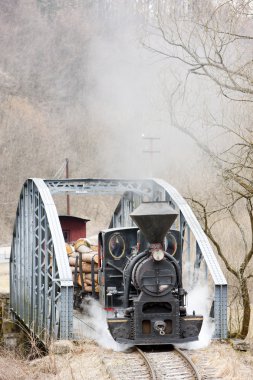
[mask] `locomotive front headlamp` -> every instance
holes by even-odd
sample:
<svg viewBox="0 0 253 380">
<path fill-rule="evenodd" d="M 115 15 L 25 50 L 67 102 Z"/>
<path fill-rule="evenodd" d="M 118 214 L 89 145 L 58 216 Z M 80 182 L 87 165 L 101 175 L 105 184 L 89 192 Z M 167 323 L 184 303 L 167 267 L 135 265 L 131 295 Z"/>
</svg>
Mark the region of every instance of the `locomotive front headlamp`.
<svg viewBox="0 0 253 380">
<path fill-rule="evenodd" d="M 153 259 L 156 261 L 161 261 L 164 257 L 164 251 L 160 249 L 158 250 L 154 250 L 152 253 Z"/>
</svg>

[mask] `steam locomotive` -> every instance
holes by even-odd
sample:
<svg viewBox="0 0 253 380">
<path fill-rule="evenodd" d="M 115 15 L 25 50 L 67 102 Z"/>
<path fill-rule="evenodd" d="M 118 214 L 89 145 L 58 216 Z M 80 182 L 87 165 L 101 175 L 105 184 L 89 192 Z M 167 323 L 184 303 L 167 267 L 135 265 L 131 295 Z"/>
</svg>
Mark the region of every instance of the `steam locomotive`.
<svg viewBox="0 0 253 380">
<path fill-rule="evenodd" d="M 107 312 L 107 320 L 109 329 L 112 336 L 118 343 L 131 343 L 135 345 L 157 345 L 187 342 L 197 340 L 203 321 L 203 315 L 187 315 L 185 303 L 187 292 L 183 289 L 182 278 L 182 253 L 180 232 L 171 228 L 178 215 L 172 207 L 166 202 L 147 202 L 142 204 L 136 209 L 130 215 L 137 227 L 113 228 L 99 232 L 98 243 L 99 249 L 98 256 L 99 264 L 98 274 L 99 292 L 98 297 L 101 304 Z"/>
</svg>

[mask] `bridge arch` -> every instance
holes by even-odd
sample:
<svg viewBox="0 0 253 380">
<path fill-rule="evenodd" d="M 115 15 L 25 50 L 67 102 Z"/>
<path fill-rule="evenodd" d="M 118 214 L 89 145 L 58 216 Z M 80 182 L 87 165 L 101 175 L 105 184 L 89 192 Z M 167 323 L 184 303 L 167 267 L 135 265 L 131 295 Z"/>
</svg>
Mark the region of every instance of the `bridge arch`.
<svg viewBox="0 0 253 380">
<path fill-rule="evenodd" d="M 141 180 L 121 179 L 80 179 L 52 180 L 30 179 L 25 182 L 20 195 L 13 235 L 10 264 L 11 283 L 10 290 L 10 304 L 13 314 L 24 322 L 30 330 L 44 341 L 49 337 L 56 339 L 68 339 L 73 337 L 73 287 L 72 278 L 65 250 L 65 244 L 57 212 L 52 195 L 59 193 L 67 193 L 75 195 L 83 194 L 114 195 L 122 195 L 118 206 L 113 214 L 110 226 L 115 227 L 131 226 L 133 222 L 128 215 L 143 201 L 168 201 L 179 213 L 178 228 L 181 232 L 184 254 L 188 257 L 191 267 L 187 274 L 192 282 L 201 265 L 205 267 L 207 281 L 209 275 L 213 282 L 214 317 L 215 323 L 215 338 L 227 338 L 227 283 L 208 240 L 187 202 L 183 198 L 172 186 L 160 179 L 145 179 Z"/>
<path fill-rule="evenodd" d="M 73 309 L 72 305 L 73 293 L 72 277 L 66 253 L 65 244 L 55 204 L 48 188 L 42 179 L 28 179 L 23 186 L 19 200 L 13 234 L 10 261 L 10 309 L 36 336 L 45 341 L 49 338 L 55 338 L 67 339 L 72 337 Z"/>
</svg>

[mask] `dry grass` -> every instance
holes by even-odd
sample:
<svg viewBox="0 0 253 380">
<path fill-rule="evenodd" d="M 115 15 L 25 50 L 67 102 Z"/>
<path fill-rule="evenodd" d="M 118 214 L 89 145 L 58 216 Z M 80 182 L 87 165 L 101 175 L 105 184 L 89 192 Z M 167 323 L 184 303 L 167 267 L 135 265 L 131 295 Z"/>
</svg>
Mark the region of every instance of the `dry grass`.
<svg viewBox="0 0 253 380">
<path fill-rule="evenodd" d="M 29 378 L 27 376 L 29 372 L 27 366 L 27 365 L 24 360 L 23 360 L 14 353 L 3 349 L 0 349 L 0 380 L 14 380 L 18 379 L 21 380 Z"/>
<path fill-rule="evenodd" d="M 31 378 L 42 380 L 42 379 L 59 380 L 57 379 L 66 380 L 72 379 L 74 380 L 78 379 L 83 380 L 106 380 L 108 378 L 100 361 L 99 358 L 105 355 L 105 350 L 99 347 L 93 342 L 89 340 L 85 340 L 75 344 L 70 352 L 66 354 L 56 355 L 51 353 L 47 356 L 43 358 L 34 360 L 29 366 L 33 377 Z M 108 351 L 112 353 L 112 351 Z"/>
<path fill-rule="evenodd" d="M 215 375 L 217 378 L 221 378 L 225 380 L 248 380 L 252 378 L 253 368 L 253 357 L 252 352 L 235 351 L 229 343 L 212 342 L 207 348 L 199 350 L 192 354 L 192 358 L 196 365 L 201 365 L 202 359 L 205 363 L 205 366 L 211 367 L 215 371 Z"/>
<path fill-rule="evenodd" d="M 93 342 L 89 340 L 86 340 L 73 345 L 71 352 L 64 354 L 58 354 L 50 353 L 46 356 L 30 361 L 23 357 L 19 354 L 8 351 L 4 349 L 0 350 L 0 380 L 67 380 L 71 379 L 90 380 L 107 380 L 108 378 L 102 365 L 98 359 L 105 354 L 105 350 L 99 347 Z M 106 354 L 113 354 L 113 351 L 106 351 Z"/>
<path fill-rule="evenodd" d="M 235 351 L 230 345 L 226 345 L 214 344 L 213 352 L 210 359 L 210 366 L 217 368 L 217 375 L 227 380 L 232 379 L 237 380 L 248 379 L 252 378 L 253 368 L 253 357 L 251 353 L 247 352 Z"/>
<path fill-rule="evenodd" d="M 75 342 L 70 352 L 63 354 L 55 354 L 51 352 L 46 356 L 30 361 L 5 350 L 0 350 L 0 380 L 60 380 L 80 380 L 108 380 L 108 376 L 102 363 L 101 359 L 106 356 L 113 360 L 115 353 L 111 350 L 106 350 L 96 345 L 93 341 L 87 339 L 81 342 Z M 205 365 L 214 369 L 216 378 L 221 378 L 225 380 L 248 380 L 252 378 L 253 368 L 253 357 L 252 353 L 235 351 L 230 344 L 217 342 L 213 342 L 209 347 L 191 352 L 191 356 L 193 360 L 197 365 L 204 361 Z"/>
</svg>

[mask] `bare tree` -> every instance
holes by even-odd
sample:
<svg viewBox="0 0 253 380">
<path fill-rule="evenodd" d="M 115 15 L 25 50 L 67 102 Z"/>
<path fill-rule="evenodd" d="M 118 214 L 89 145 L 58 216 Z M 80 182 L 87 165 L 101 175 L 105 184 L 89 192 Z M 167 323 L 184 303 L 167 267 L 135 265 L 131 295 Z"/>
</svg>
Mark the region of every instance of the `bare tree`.
<svg viewBox="0 0 253 380">
<path fill-rule="evenodd" d="M 172 6 L 172 2 L 166 12 L 159 12 L 159 7 L 158 5 L 157 30 L 164 42 L 160 49 L 149 47 L 156 52 L 158 52 L 168 59 L 174 59 L 184 63 L 188 66 L 188 76 L 189 74 L 207 77 L 217 85 L 224 96 L 232 100 L 236 100 L 242 102 L 252 102 L 253 88 L 253 76 L 252 43 L 253 37 L 251 34 L 252 28 L 253 2 L 243 0 L 234 2 L 234 0 L 220 1 L 215 8 L 212 1 L 205 2 L 193 0 L 189 0 L 187 8 Z M 159 1 L 160 5 L 164 5 L 164 1 Z"/>
<path fill-rule="evenodd" d="M 210 209 L 207 201 L 202 201 L 198 199 L 192 198 L 190 200 L 196 212 L 206 234 L 213 244 L 218 255 L 224 263 L 227 270 L 234 278 L 239 292 L 237 295 L 242 299 L 242 314 L 241 325 L 236 333 L 237 337 L 245 338 L 247 335 L 249 326 L 251 309 L 250 311 L 249 281 L 252 277 L 252 269 L 249 265 L 252 259 L 253 251 L 252 243 L 248 243 L 245 232 L 238 219 L 235 211 L 233 201 L 229 204 L 218 209 Z M 215 225 L 219 225 L 222 218 L 229 218 L 233 223 L 239 232 L 242 243 L 241 248 L 241 252 L 234 252 L 237 258 L 236 262 L 229 254 L 228 249 L 224 249 L 221 244 L 217 235 L 214 230 Z M 246 207 L 251 226 L 251 237 L 253 233 L 252 224 L 253 217 L 252 214 L 253 209 L 251 200 L 242 199 L 244 201 L 239 203 L 245 207 Z M 234 332 L 230 331 L 230 334 L 234 336 Z M 231 228 L 231 235 L 233 233 Z"/>
<path fill-rule="evenodd" d="M 171 112 L 171 124 L 187 135 L 212 159 L 224 187 L 225 201 L 214 202 L 214 196 L 211 206 L 209 201 L 191 196 L 191 201 L 202 223 L 204 230 L 214 246 L 218 255 L 223 262 L 227 270 L 236 281 L 242 301 L 243 311 L 241 327 L 238 335 L 245 339 L 248 332 L 250 317 L 249 281 L 253 276 L 250 271 L 253 253 L 253 151 L 252 114 L 249 106 L 253 101 L 253 68 L 252 51 L 253 37 L 250 33 L 252 30 L 253 2 L 244 0 L 238 1 L 229 0 L 225 1 L 219 1 L 216 6 L 212 1 L 205 2 L 189 0 L 188 2 L 182 2 L 182 6 L 176 7 L 176 3 L 159 1 L 156 34 L 160 39 L 159 49 L 157 44 L 149 44 L 148 48 L 169 60 L 175 60 L 180 62 L 188 69 L 186 79 L 193 75 L 212 81 L 225 99 L 234 102 L 235 107 L 244 107 L 244 119 L 240 122 L 227 125 L 223 122 L 218 122 L 219 117 L 212 116 L 207 126 L 215 127 L 217 135 L 221 131 L 227 136 L 226 149 L 218 151 L 203 141 L 195 131 L 180 122 L 175 114 Z M 229 250 L 223 246 L 217 226 L 224 217 L 228 218 L 240 234 L 241 251 L 236 262 L 231 257 Z M 248 232 L 244 227 L 239 216 L 243 212 Z M 171 97 L 172 103 L 175 98 L 175 91 Z"/>
</svg>

